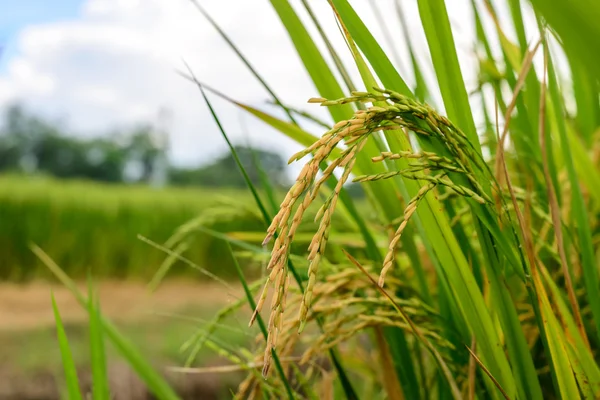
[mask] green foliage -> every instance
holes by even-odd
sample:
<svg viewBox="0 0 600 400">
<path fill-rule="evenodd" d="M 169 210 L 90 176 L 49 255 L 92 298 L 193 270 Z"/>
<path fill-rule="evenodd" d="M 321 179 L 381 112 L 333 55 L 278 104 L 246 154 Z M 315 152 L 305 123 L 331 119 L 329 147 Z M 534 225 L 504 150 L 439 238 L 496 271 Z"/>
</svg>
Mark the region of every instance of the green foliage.
<svg viewBox="0 0 600 400">
<path fill-rule="evenodd" d="M 237 168 L 234 158 L 231 153 L 227 153 L 208 165 L 194 169 L 172 168 L 169 174 L 171 184 L 179 186 L 223 187 L 244 188 L 246 184 L 242 175 Z M 235 146 L 236 150 L 241 162 L 245 167 L 250 179 L 256 186 L 261 187 L 260 180 L 260 172 L 255 161 L 258 161 L 262 167 L 269 176 L 274 186 L 281 188 L 287 185 L 288 181 L 286 174 L 285 163 L 281 156 L 271 152 L 244 146 Z"/>
<path fill-rule="evenodd" d="M 451 4 L 442 0 L 418 0 L 419 16 L 427 41 L 431 64 L 422 66 L 412 57 L 418 99 L 440 93 L 447 116 L 438 111 L 441 106 L 419 102 L 371 32 L 347 0 L 329 1 L 354 62 L 362 80 L 361 90 L 346 94 L 305 24 L 288 0 L 271 1 L 317 91 L 310 101 L 328 107 L 333 121 L 325 132 L 312 132 L 237 102 L 228 100 L 308 147 L 291 157 L 293 161 L 308 160 L 273 218 L 263 245 L 274 239 L 270 254 L 239 239 L 255 240 L 257 234 L 207 228 L 197 219 L 180 228 L 166 244 L 176 251 L 186 251 L 197 230 L 238 245 L 247 257 L 267 262 L 267 278 L 253 314 L 261 326 L 260 346 L 237 357 L 218 345 L 215 350 L 249 372 L 237 391 L 239 396 L 305 396 L 305 387 L 327 386 L 330 373 L 312 366 L 299 373 L 299 366 L 319 361 L 319 355 L 328 354 L 342 389 L 339 396 L 372 398 L 374 393 L 385 393 L 385 398 L 478 398 L 485 399 L 600 398 L 599 337 L 600 333 L 598 265 L 600 222 L 597 158 L 600 97 L 597 72 L 598 6 L 584 0 L 569 2 L 531 0 L 539 41 L 528 42 L 521 1 L 508 0 L 511 23 L 519 43 L 511 43 L 491 1 L 471 2 L 477 30 L 475 46 L 487 50 L 478 61 L 481 69 L 475 92 L 485 99 L 474 101 L 461 71 L 447 8 Z M 353 201 L 342 188 L 353 173 L 367 195 L 368 205 Z M 483 29 L 481 6 L 496 25 L 492 36 Z M 573 79 L 557 69 L 556 58 L 566 56 Z M 422 67 L 435 71 L 434 85 L 424 88 Z M 247 279 L 237 267 L 250 305 L 256 306 Z M 494 59 L 489 43 L 500 43 L 501 60 Z M 565 81 L 572 84 L 576 108 L 571 107 L 569 91 L 562 86 Z M 259 313 L 273 290 L 267 319 Z M 486 116 L 483 130 L 474 125 L 479 114 Z M 296 386 L 284 372 L 288 369 L 298 375 Z M 250 179 L 246 179 L 257 202 L 262 204 Z M 320 38 L 331 43 L 319 25 Z M 299 364 L 293 356 L 302 353 Z"/>
<path fill-rule="evenodd" d="M 157 157 L 162 157 L 164 152 L 155 141 L 153 128 L 149 126 L 139 126 L 128 132 L 121 132 L 94 139 L 81 139 L 69 134 L 59 125 L 33 115 L 17 104 L 6 108 L 3 127 L 0 131 L 0 170 L 46 173 L 61 178 L 83 178 L 107 182 L 121 182 L 125 180 L 144 182 L 148 182 L 155 171 Z M 127 173 L 127 168 L 131 169 L 136 168 L 135 174 Z"/>
<path fill-rule="evenodd" d="M 52 297 L 52 306 L 56 322 L 58 343 L 61 353 L 64 372 L 65 383 L 69 399 L 75 400 L 82 399 L 79 386 L 79 382 L 75 365 L 73 361 L 68 341 L 58 308 L 55 301 L 54 297 Z"/>
</svg>

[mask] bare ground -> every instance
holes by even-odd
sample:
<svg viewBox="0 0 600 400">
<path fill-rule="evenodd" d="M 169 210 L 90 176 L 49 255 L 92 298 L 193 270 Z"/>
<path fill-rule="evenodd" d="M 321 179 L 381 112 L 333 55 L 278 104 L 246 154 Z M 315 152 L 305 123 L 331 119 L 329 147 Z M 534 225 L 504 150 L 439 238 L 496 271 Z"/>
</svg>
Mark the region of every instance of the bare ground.
<svg viewBox="0 0 600 400">
<path fill-rule="evenodd" d="M 213 283 L 198 283 L 187 281 L 166 281 L 152 294 L 143 283 L 114 281 L 100 283 L 97 287 L 101 303 L 102 314 L 115 321 L 129 321 L 146 318 L 156 312 L 172 311 L 192 306 L 217 307 L 239 298 L 241 291 L 235 286 L 233 291 Z M 82 322 L 87 319 L 85 311 L 77 302 L 72 294 L 63 286 L 58 284 L 54 285 L 43 282 L 36 282 L 25 285 L 11 284 L 0 284 L 0 331 L 21 330 L 54 325 L 54 317 L 49 296 L 53 293 L 64 322 Z M 79 288 L 84 293 L 88 290 L 83 283 Z"/>
<path fill-rule="evenodd" d="M 216 310 L 240 297 L 242 291 L 237 287 L 229 289 L 214 283 L 210 284 L 186 281 L 166 281 L 155 293 L 149 293 L 145 285 L 137 282 L 115 282 L 102 282 L 97 286 L 103 314 L 116 323 L 138 324 L 143 325 L 145 321 L 157 318 L 156 313 L 175 313 L 185 309 L 195 309 Z M 85 312 L 67 289 L 58 284 L 36 282 L 26 285 L 0 284 L 0 334 L 4 337 L 26 337 L 30 332 L 54 326 L 54 318 L 49 293 L 53 293 L 65 324 L 85 326 L 87 319 Z M 31 350 L 8 348 L 0 351 L 0 400 L 24 399 L 49 400 L 58 400 L 61 377 L 57 374 L 56 365 L 50 367 L 25 371 L 15 368 L 16 360 L 10 360 L 28 351 L 41 351 L 32 344 Z M 184 399 L 215 399 L 227 394 L 227 389 L 233 387 L 240 376 L 205 375 L 187 376 L 165 374 Z M 112 361 L 109 368 L 111 386 L 117 399 L 152 399 L 143 385 L 122 361 Z M 80 372 L 80 382 L 85 392 L 90 384 L 89 371 L 83 366 Z M 205 360 L 209 364 L 219 363 L 219 360 Z M 83 283 L 80 287 L 84 292 L 87 288 Z M 10 342 L 3 340 L 5 346 L 11 346 Z M 17 341 L 19 347 L 23 347 L 23 342 Z"/>
</svg>

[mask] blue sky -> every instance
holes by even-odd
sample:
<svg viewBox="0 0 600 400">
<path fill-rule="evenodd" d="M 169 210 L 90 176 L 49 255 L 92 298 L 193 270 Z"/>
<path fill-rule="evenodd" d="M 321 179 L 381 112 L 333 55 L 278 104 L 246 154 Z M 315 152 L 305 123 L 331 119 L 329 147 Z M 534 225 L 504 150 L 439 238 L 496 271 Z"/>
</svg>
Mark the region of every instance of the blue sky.
<svg viewBox="0 0 600 400">
<path fill-rule="evenodd" d="M 0 45 L 2 48 L 2 56 L 0 60 L 0 72 L 6 67 L 7 61 L 12 57 L 16 51 L 16 40 L 20 31 L 27 26 L 55 22 L 76 17 L 84 0 L 56 0 L 52 1 L 46 0 L 0 0 Z"/>
</svg>

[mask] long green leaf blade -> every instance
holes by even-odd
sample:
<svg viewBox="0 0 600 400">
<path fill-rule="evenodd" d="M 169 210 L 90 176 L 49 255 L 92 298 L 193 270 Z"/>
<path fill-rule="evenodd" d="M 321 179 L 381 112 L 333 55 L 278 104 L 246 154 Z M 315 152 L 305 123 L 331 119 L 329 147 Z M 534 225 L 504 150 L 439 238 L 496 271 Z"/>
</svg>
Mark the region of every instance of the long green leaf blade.
<svg viewBox="0 0 600 400">
<path fill-rule="evenodd" d="M 295 47 L 318 91 L 320 95 L 326 98 L 334 99 L 343 97 L 343 92 L 340 86 L 332 72 L 298 16 L 287 0 L 271 0 L 271 3 L 276 11 L 285 27 Z M 344 106 L 333 107 L 329 110 L 333 118 L 337 121 L 350 118 L 352 114 L 352 109 L 350 105 L 342 105 Z"/>
<path fill-rule="evenodd" d="M 76 400 L 83 399 L 80 391 L 78 378 L 76 368 L 74 363 L 66 334 L 58 308 L 53 294 L 51 297 L 53 310 L 56 324 L 57 334 L 64 372 L 65 381 L 67 388 L 67 392 L 70 400 Z"/>
<path fill-rule="evenodd" d="M 110 392 L 107 374 L 104 341 L 104 334 L 102 325 L 100 319 L 100 310 L 98 300 L 95 294 L 91 281 L 88 283 L 88 309 L 89 323 L 90 349 L 92 376 L 93 399 L 106 400 L 110 399 Z"/>
</svg>

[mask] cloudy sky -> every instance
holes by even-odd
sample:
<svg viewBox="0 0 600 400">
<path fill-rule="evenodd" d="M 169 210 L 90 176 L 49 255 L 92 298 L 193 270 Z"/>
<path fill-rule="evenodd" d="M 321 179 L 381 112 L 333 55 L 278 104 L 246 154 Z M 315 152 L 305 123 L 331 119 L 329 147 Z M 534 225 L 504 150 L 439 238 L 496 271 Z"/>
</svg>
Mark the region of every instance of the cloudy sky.
<svg viewBox="0 0 600 400">
<path fill-rule="evenodd" d="M 3 48 L 0 63 L 0 108 L 17 100 L 35 112 L 64 124 L 75 135 L 97 135 L 111 129 L 159 119 L 160 110 L 168 110 L 169 117 L 161 120 L 169 131 L 171 159 L 177 164 L 192 165 L 207 161 L 224 151 L 225 145 L 208 112 L 197 89 L 177 75 L 176 70 L 183 68 L 182 59 L 189 63 L 198 78 L 234 98 L 265 110 L 272 110 L 267 103 L 269 97 L 214 29 L 195 8 L 190 0 L 23 0 L 17 2 L 0 0 L 0 44 Z M 327 117 L 318 106 L 306 104 L 308 98 L 317 95 L 284 29 L 268 0 L 198 0 L 228 34 L 284 101 Z M 298 149 L 297 145 L 250 116 L 219 99 L 214 99 L 215 105 L 228 133 L 238 142 L 249 141 L 253 144 L 277 151 L 286 157 Z M 450 15 L 467 84 L 474 85 L 473 31 L 472 20 L 466 0 L 452 0 Z M 388 21 L 388 30 L 395 39 L 394 48 L 399 55 L 394 61 L 408 82 L 412 81 L 405 55 L 406 51 L 394 11 L 393 0 L 378 0 L 379 11 Z M 424 63 L 428 61 L 427 49 L 414 0 L 401 0 L 409 19 L 411 39 L 420 50 L 418 55 Z M 350 59 L 325 0 L 309 0 L 344 59 Z M 351 2 L 387 49 L 391 49 L 368 0 L 355 0 Z M 303 19 L 307 20 L 299 0 L 291 0 L 292 4 Z"/>
</svg>

